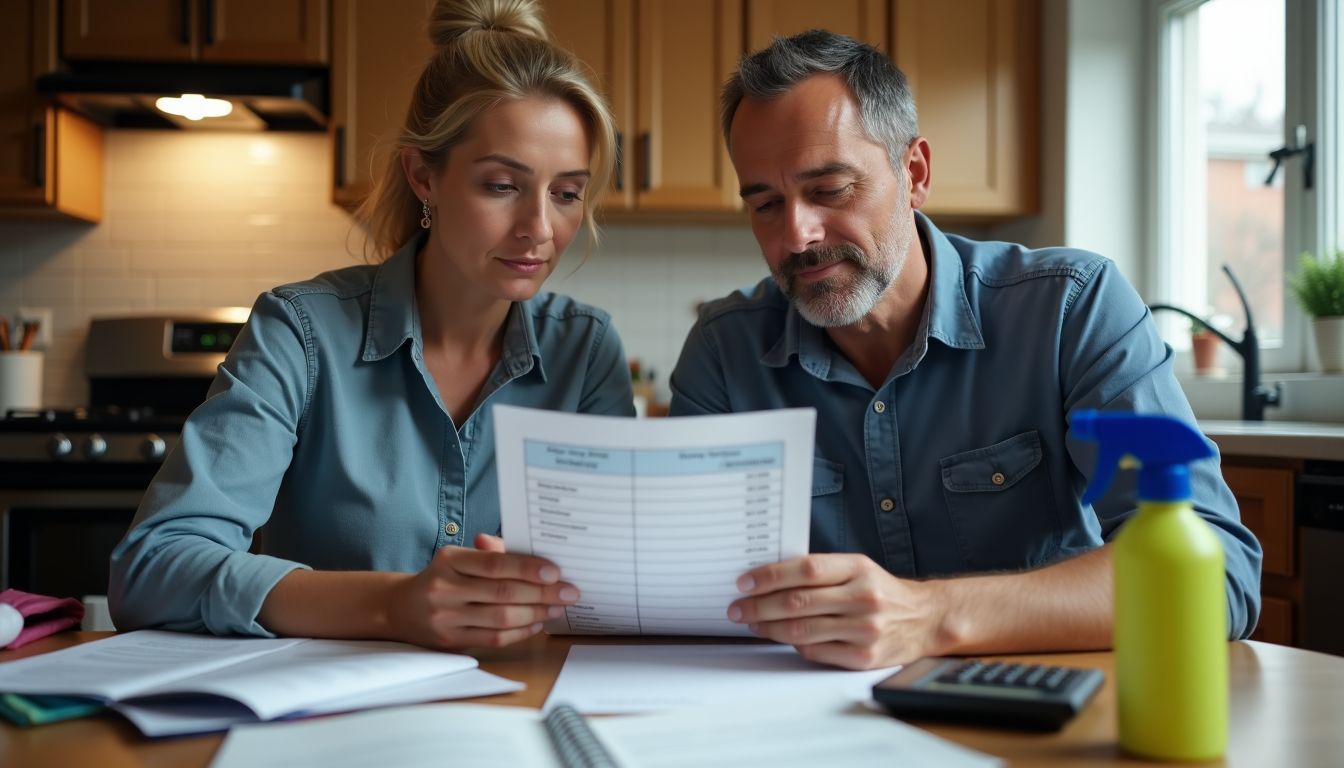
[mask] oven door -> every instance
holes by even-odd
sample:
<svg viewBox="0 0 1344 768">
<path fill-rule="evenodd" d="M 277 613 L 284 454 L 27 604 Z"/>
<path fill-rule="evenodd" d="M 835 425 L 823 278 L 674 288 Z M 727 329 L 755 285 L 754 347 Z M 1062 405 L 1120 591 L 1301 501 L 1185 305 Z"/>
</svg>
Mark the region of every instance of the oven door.
<svg viewBox="0 0 1344 768">
<path fill-rule="evenodd" d="M 105 596 L 108 589 L 110 554 L 127 531 L 143 495 L 143 489 L 75 490 L 11 490 L 0 490 L 0 589 L 12 588 L 38 594 L 83 599 L 89 596 Z"/>
</svg>

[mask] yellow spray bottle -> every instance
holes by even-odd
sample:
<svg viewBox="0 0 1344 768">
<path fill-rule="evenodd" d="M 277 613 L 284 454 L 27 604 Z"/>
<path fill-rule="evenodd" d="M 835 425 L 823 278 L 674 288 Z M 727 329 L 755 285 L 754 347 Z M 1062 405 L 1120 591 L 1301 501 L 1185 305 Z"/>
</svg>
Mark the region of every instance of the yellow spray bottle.
<svg viewBox="0 0 1344 768">
<path fill-rule="evenodd" d="M 1224 755 L 1228 730 L 1228 642 L 1223 548 L 1211 526 L 1195 514 L 1191 502 L 1188 463 L 1215 455 L 1211 447 L 1192 426 L 1168 416 L 1086 411 L 1074 414 L 1071 426 L 1078 438 L 1099 442 L 1098 466 L 1083 501 L 1090 504 L 1105 491 L 1121 462 L 1138 466 L 1138 513 L 1122 526 L 1113 545 L 1114 581 L 1114 649 L 1120 747 L 1134 755 L 1167 760 L 1212 760 Z"/>
</svg>

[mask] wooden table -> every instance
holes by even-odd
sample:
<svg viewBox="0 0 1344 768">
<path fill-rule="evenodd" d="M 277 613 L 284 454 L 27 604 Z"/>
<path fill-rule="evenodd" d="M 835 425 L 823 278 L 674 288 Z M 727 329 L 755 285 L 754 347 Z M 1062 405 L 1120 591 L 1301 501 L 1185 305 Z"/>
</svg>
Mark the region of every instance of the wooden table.
<svg viewBox="0 0 1344 768">
<path fill-rule="evenodd" d="M 1344 765 L 1344 658 L 1258 642 L 1236 642 L 1230 646 L 1231 687 L 1230 746 L 1224 765 L 1256 767 Z M 149 741 L 119 716 L 109 714 L 26 729 L 0 723 L 0 766 L 35 768 L 78 766 L 117 768 L 124 766 L 206 766 L 221 742 L 222 735 Z M 1088 707 L 1060 732 L 1046 735 L 947 725 L 925 725 L 928 730 L 972 748 L 1007 759 L 1012 766 L 1142 765 L 1120 753 L 1116 745 L 1116 715 L 1111 652 L 1014 656 L 1015 660 L 1099 667 L 1106 672 L 1106 682 Z M 483 669 L 527 684 L 522 692 L 478 699 L 485 703 L 539 708 L 550 690 L 573 639 L 540 637 L 509 648 L 474 651 Z M 104 633 L 64 633 L 12 652 L 0 652 L 0 663 L 100 638 Z M 580 643 L 631 643 L 631 638 L 605 639 L 581 638 Z"/>
</svg>

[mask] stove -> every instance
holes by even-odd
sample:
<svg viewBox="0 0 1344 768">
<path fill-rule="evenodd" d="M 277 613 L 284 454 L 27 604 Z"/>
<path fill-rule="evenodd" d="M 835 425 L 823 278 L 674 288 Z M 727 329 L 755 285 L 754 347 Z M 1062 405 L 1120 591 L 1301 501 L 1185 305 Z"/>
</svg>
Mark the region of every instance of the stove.
<svg viewBox="0 0 1344 768">
<path fill-rule="evenodd" d="M 248 317 L 247 308 L 227 308 L 193 313 L 100 317 L 91 319 L 85 363 L 90 395 L 88 406 L 9 411 L 0 417 L 0 589 L 11 587 L 41 594 L 78 598 L 106 594 L 109 553 L 127 529 L 145 491 L 166 456 L 176 444 L 187 415 L 203 401 L 217 368 Z"/>
</svg>

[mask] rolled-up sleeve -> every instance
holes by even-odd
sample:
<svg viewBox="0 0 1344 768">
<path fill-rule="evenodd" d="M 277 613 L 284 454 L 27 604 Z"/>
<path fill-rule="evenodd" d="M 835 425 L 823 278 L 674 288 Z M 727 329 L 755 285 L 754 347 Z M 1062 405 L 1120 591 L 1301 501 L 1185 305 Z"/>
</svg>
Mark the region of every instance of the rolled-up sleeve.
<svg viewBox="0 0 1344 768">
<path fill-rule="evenodd" d="M 1096 274 L 1082 283 L 1064 319 L 1060 367 L 1065 406 L 1069 414 L 1081 409 L 1119 410 L 1168 415 L 1194 425 L 1195 416 L 1173 373 L 1173 352 L 1160 337 L 1144 302 L 1109 261 L 1098 261 Z M 1216 446 L 1206 438 L 1216 457 L 1194 462 L 1189 466 L 1195 512 L 1210 524 L 1224 546 L 1230 639 L 1248 637 L 1257 624 L 1260 607 L 1261 544 L 1241 522 L 1236 500 L 1222 477 Z M 1118 482 L 1094 507 L 1104 539 L 1111 540 L 1121 525 L 1136 512 L 1132 482 Z M 1066 441 L 1074 464 L 1089 481 L 1095 471 L 1096 445 L 1076 438 L 1070 433 Z"/>
<path fill-rule="evenodd" d="M 262 295 L 220 369 L 207 397 L 185 423 L 179 445 L 171 452 L 146 494 L 130 530 L 111 557 L 109 606 L 118 629 L 155 628 L 228 634 L 272 636 L 256 619 L 266 595 L 283 576 L 304 564 L 248 553 L 255 532 L 269 519 L 280 486 L 293 455 L 315 371 L 307 346 L 306 324 L 289 301 L 270 293 Z"/>
</svg>

